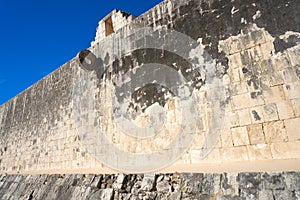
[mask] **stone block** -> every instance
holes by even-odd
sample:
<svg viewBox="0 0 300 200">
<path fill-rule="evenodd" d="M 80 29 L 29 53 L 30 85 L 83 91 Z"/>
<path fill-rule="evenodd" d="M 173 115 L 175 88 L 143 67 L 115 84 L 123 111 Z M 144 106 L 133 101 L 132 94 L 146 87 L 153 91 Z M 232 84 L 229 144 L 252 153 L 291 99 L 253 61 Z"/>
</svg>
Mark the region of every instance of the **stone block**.
<svg viewBox="0 0 300 200">
<path fill-rule="evenodd" d="M 225 148 L 221 148 L 220 151 L 220 156 L 222 160 L 222 161 L 226 162 L 233 161 L 244 161 L 249 160 L 247 151 L 247 147 L 245 146 L 236 146 L 238 147 Z"/>
<path fill-rule="evenodd" d="M 236 111 L 229 111 L 231 112 L 227 112 L 226 116 L 228 120 L 229 126 L 230 127 L 235 127 L 239 126 L 239 121 L 238 112 Z"/>
<path fill-rule="evenodd" d="M 290 66 L 291 66 L 291 62 L 287 54 L 286 53 L 282 53 L 284 54 L 280 54 L 282 55 L 278 57 L 274 60 L 277 72 L 278 71 L 280 71 Z"/>
<path fill-rule="evenodd" d="M 286 100 L 284 101 L 280 101 L 276 103 L 276 106 L 278 110 L 279 119 L 286 119 L 294 117 L 294 114 L 292 106 L 290 100 Z"/>
<path fill-rule="evenodd" d="M 295 141 L 293 142 L 286 142 L 274 143 L 270 145 L 272 155 L 273 159 L 282 159 L 295 158 L 299 158 L 300 156 L 300 141 Z"/>
<path fill-rule="evenodd" d="M 297 82 L 299 80 L 296 73 L 295 69 L 293 67 L 289 67 L 283 70 L 283 75 L 285 82 L 286 83 L 290 83 Z"/>
<path fill-rule="evenodd" d="M 243 126 L 251 124 L 251 117 L 250 112 L 248 108 L 240 110 L 237 111 L 239 116 L 239 122 L 240 126 Z"/>
<path fill-rule="evenodd" d="M 247 145 L 249 144 L 249 140 L 247 132 L 247 128 L 245 126 L 241 127 L 231 128 L 231 132 L 234 146 L 240 146 Z"/>
<path fill-rule="evenodd" d="M 250 96 L 250 93 L 243 93 L 245 94 L 241 94 L 233 96 L 232 97 L 233 104 L 235 109 L 241 109 L 251 107 L 253 104 L 253 102 Z"/>
<path fill-rule="evenodd" d="M 221 141 L 222 147 L 231 147 L 233 146 L 233 142 L 231 134 L 231 132 L 227 131 L 229 132 L 224 132 L 226 131 L 222 132 L 220 136 L 221 136 Z"/>
<path fill-rule="evenodd" d="M 286 131 L 289 141 L 291 141 L 300 140 L 300 118 L 295 118 L 291 119 L 285 120 L 284 121 Z"/>
<path fill-rule="evenodd" d="M 272 156 L 270 146 L 267 144 L 258 144 L 254 145 L 251 145 L 247 146 L 249 158 L 251 160 L 261 160 L 272 159 Z"/>
<path fill-rule="evenodd" d="M 231 68 L 236 69 L 234 68 L 239 68 L 243 67 L 243 65 L 241 61 L 241 57 L 239 53 L 235 53 L 237 54 L 229 55 L 228 57 L 229 61 L 228 63 Z"/>
<path fill-rule="evenodd" d="M 268 104 L 264 106 L 263 107 L 263 112 L 264 120 L 267 121 L 274 121 L 279 119 L 278 114 L 277 108 L 275 103 L 270 103 L 272 104 Z"/>
<path fill-rule="evenodd" d="M 241 81 L 243 82 L 235 82 L 230 85 L 230 91 L 231 95 L 236 95 L 246 93 L 248 92 L 247 82 L 245 81 Z"/>
<path fill-rule="evenodd" d="M 291 99 L 300 98 L 300 83 L 299 81 L 297 82 L 291 83 L 284 85 L 283 90 L 284 88 L 284 92 L 287 98 Z"/>
<path fill-rule="evenodd" d="M 267 144 L 278 142 L 286 142 L 288 138 L 287 139 L 286 131 L 284 127 L 283 121 L 273 121 L 275 122 L 271 122 L 263 123 L 263 130 L 265 135 L 265 139 Z"/>
<path fill-rule="evenodd" d="M 268 90 L 263 91 L 263 97 L 266 103 L 272 103 L 284 100 L 285 99 L 284 90 L 283 92 L 283 88 L 280 84 L 279 86 L 276 86 L 268 88 Z"/>
<path fill-rule="evenodd" d="M 230 68 L 228 71 L 228 72 L 231 82 L 239 82 L 241 80 L 240 77 L 239 68 Z"/>
<path fill-rule="evenodd" d="M 300 117 L 300 98 L 296 98 L 298 99 L 292 99 L 291 101 L 294 113 L 296 117 Z"/>
<path fill-rule="evenodd" d="M 247 128 L 248 135 L 250 142 L 250 144 L 254 145 L 255 144 L 264 144 L 265 142 L 264 134 L 263 132 L 263 128 L 262 124 L 251 124 L 253 125 L 248 125 Z"/>
</svg>

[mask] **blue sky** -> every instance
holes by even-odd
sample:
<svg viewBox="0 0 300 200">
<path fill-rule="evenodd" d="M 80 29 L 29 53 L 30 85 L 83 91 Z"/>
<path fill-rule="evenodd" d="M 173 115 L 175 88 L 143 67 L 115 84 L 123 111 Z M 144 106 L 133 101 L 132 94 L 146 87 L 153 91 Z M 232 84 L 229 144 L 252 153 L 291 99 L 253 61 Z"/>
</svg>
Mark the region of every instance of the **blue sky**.
<svg viewBox="0 0 300 200">
<path fill-rule="evenodd" d="M 36 82 L 75 56 L 82 49 L 88 48 L 95 35 L 95 30 L 99 21 L 114 9 L 120 9 L 138 16 L 163 0 L 87 0 L 83 1 L 75 0 L 0 0 L 0 101 L 0 105 L 4 103 Z"/>
</svg>

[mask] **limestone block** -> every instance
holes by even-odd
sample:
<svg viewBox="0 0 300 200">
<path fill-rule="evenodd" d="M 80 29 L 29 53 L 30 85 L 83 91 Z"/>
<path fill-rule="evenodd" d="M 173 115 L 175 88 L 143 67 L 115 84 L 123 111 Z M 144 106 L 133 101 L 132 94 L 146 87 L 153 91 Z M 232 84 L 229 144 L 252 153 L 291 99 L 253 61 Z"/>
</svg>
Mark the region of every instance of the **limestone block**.
<svg viewBox="0 0 300 200">
<path fill-rule="evenodd" d="M 300 98 L 300 82 L 298 81 L 299 82 L 295 82 L 284 85 L 284 87 L 283 87 L 286 97 L 290 98 L 288 99 Z"/>
<path fill-rule="evenodd" d="M 239 82 L 235 82 L 230 85 L 230 91 L 231 95 L 236 95 L 246 93 L 248 92 L 248 88 L 247 83 L 246 81 L 241 81 Z"/>
<path fill-rule="evenodd" d="M 247 132 L 247 128 L 245 126 L 241 127 L 231 128 L 231 132 L 234 146 L 241 146 L 250 144 L 249 141 L 248 135 Z"/>
<path fill-rule="evenodd" d="M 254 145 L 251 145 L 247 146 L 249 158 L 251 160 L 259 160 L 272 159 L 272 156 L 270 146 L 267 144 L 258 144 Z"/>
<path fill-rule="evenodd" d="M 227 131 L 229 132 L 222 132 L 220 136 L 221 140 L 222 147 L 231 147 L 233 146 L 233 142 L 231 132 Z"/>
<path fill-rule="evenodd" d="M 227 113 L 228 120 L 229 122 L 229 126 L 231 127 L 235 127 L 239 126 L 239 119 L 238 112 L 236 111 L 231 111 Z"/>
<path fill-rule="evenodd" d="M 268 104 L 264 106 L 263 107 L 263 112 L 264 120 L 267 121 L 272 121 L 277 120 L 279 119 L 278 114 L 277 108 L 275 103 L 270 103 L 272 104 Z"/>
<path fill-rule="evenodd" d="M 200 163 L 198 162 L 205 163 L 214 163 L 219 162 L 221 161 L 220 156 L 219 148 L 216 148 L 206 152 L 210 152 L 206 155 L 203 155 L 203 150 L 191 150 L 190 152 L 191 156 L 191 163 Z M 206 157 L 203 157 L 204 156 Z"/>
<path fill-rule="evenodd" d="M 294 117 L 294 114 L 293 109 L 291 103 L 291 101 L 290 100 L 286 100 L 284 101 L 280 101 L 276 103 L 276 104 L 278 111 L 279 119 L 286 119 Z"/>
<path fill-rule="evenodd" d="M 232 82 L 239 82 L 240 80 L 240 72 L 239 74 L 240 69 L 238 68 L 232 68 L 228 70 L 228 73 L 230 78 Z"/>
<path fill-rule="evenodd" d="M 296 73 L 295 69 L 293 67 L 289 67 L 283 70 L 283 78 L 284 76 L 285 83 L 289 83 L 296 82 L 299 80 Z"/>
<path fill-rule="evenodd" d="M 251 98 L 250 93 L 243 93 L 245 94 L 241 94 L 233 96 L 232 97 L 233 104 L 235 109 L 240 109 L 247 108 L 253 105 L 253 102 Z"/>
<path fill-rule="evenodd" d="M 289 119 L 284 121 L 285 126 L 287 135 L 289 139 L 289 141 L 291 141 L 300 140 L 300 118 L 296 118 L 292 119 Z"/>
<path fill-rule="evenodd" d="M 248 108 L 245 109 L 239 110 L 238 110 L 239 122 L 240 126 L 243 126 L 251 124 L 251 118 L 250 113 Z"/>
<path fill-rule="evenodd" d="M 294 113 L 296 117 L 300 117 L 300 98 L 295 99 L 291 100 L 292 105 Z"/>
<path fill-rule="evenodd" d="M 269 88 L 269 90 L 267 90 L 263 91 L 263 97 L 266 103 L 272 103 L 281 101 L 285 99 L 284 90 L 283 92 L 283 88 L 280 84 L 279 86 L 274 86 Z"/>
<path fill-rule="evenodd" d="M 276 142 L 286 142 L 287 140 L 286 130 L 285 130 L 284 126 L 283 121 L 273 121 L 275 122 L 271 122 L 263 123 L 263 129 L 265 136 L 266 143 L 268 144 Z"/>
<path fill-rule="evenodd" d="M 264 134 L 263 132 L 263 128 L 262 124 L 251 124 L 253 125 L 248 125 L 247 128 L 248 135 L 250 142 L 250 144 L 254 145 L 255 144 L 264 144 L 265 142 Z"/>
<path fill-rule="evenodd" d="M 238 37 L 230 37 L 230 40 L 228 44 L 229 52 L 231 56 L 233 54 L 239 52 L 244 49 L 243 48 L 243 47 L 242 43 Z"/>
<path fill-rule="evenodd" d="M 281 54 L 281 56 L 279 56 L 274 60 L 277 71 L 283 70 L 284 69 L 290 66 L 291 66 L 291 62 L 287 54 L 286 53 L 282 53 L 284 54 Z"/>
<path fill-rule="evenodd" d="M 275 159 L 279 159 L 296 158 L 300 158 L 300 141 L 297 141 L 293 142 L 286 142 L 274 143 L 270 145 L 272 156 Z"/>
<path fill-rule="evenodd" d="M 226 162 L 231 161 L 245 161 L 249 159 L 248 157 L 247 148 L 246 146 L 239 146 L 237 147 L 225 148 L 221 148 L 220 150 L 220 154 L 222 161 Z"/>
<path fill-rule="evenodd" d="M 274 46 L 273 41 L 268 42 L 264 43 L 259 46 L 261 50 L 263 55 L 263 59 L 267 59 L 271 57 L 273 52 L 274 52 Z"/>
<path fill-rule="evenodd" d="M 264 31 L 262 30 L 257 30 L 250 32 L 250 34 L 251 38 L 255 45 L 261 44 L 266 42 L 266 40 L 264 36 Z"/>
<path fill-rule="evenodd" d="M 229 61 L 228 62 L 229 66 L 234 69 L 237 68 L 242 68 L 243 66 L 242 62 L 241 61 L 241 57 L 239 53 L 234 53 L 236 54 L 230 55 L 228 57 Z"/>
<path fill-rule="evenodd" d="M 283 71 L 274 71 L 271 75 L 267 76 L 269 77 L 269 82 L 271 87 L 274 86 L 280 85 L 284 84 Z"/>
</svg>

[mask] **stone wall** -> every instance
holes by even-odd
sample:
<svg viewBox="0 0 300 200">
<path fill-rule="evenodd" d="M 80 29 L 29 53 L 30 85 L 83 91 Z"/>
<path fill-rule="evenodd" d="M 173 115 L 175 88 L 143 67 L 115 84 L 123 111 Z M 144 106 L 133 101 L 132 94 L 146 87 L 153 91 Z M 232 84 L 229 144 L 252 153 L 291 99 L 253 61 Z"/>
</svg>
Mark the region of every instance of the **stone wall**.
<svg viewBox="0 0 300 200">
<path fill-rule="evenodd" d="M 276 200 L 285 199 L 293 200 L 300 199 L 300 174 L 295 172 L 286 172 L 282 173 L 246 173 L 230 174 L 226 173 L 218 174 L 191 174 L 187 173 L 181 174 L 177 173 L 167 174 L 146 174 L 142 175 L 126 174 L 96 175 L 92 174 L 84 175 L 59 174 L 47 175 L 0 175 L 0 195 L 1 199 L 65 199 L 75 199 L 130 200 L 136 199 L 161 200 L 180 200 L 201 199 L 205 200 L 214 199 L 272 199 Z"/>
<path fill-rule="evenodd" d="M 230 1 L 166 0 L 103 40 L 94 42 L 93 46 L 62 66 L 57 70 L 0 107 L 0 172 L 17 173 L 66 173 L 87 171 L 97 173 L 113 172 L 110 168 L 129 172 L 162 171 L 170 172 L 179 171 L 280 171 L 299 170 L 300 162 L 300 55 L 300 35 L 299 16 L 300 4 L 298 0 L 282 1 L 275 0 L 265 1 L 254 0 L 245 2 L 236 0 Z"/>
</svg>

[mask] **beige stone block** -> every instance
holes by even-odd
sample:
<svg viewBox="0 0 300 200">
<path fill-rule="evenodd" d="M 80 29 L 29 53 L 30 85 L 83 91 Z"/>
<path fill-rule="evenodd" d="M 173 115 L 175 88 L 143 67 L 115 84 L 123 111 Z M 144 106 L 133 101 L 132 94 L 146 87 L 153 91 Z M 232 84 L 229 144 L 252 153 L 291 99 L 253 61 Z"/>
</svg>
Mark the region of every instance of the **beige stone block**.
<svg viewBox="0 0 300 200">
<path fill-rule="evenodd" d="M 267 77 L 269 77 L 269 82 L 271 87 L 274 86 L 280 85 L 284 84 L 283 72 L 281 71 L 275 71 Z"/>
<path fill-rule="evenodd" d="M 291 62 L 287 54 L 285 53 L 282 54 L 282 55 L 276 58 L 274 62 L 275 62 L 275 64 L 277 71 L 283 70 L 284 69 L 290 66 L 291 66 Z"/>
<path fill-rule="evenodd" d="M 233 104 L 235 109 L 241 109 L 250 107 L 254 104 L 253 103 L 249 93 L 243 93 L 245 94 L 241 94 L 233 96 L 232 97 Z"/>
<path fill-rule="evenodd" d="M 243 65 L 241 61 L 241 57 L 239 53 L 235 53 L 237 54 L 229 55 L 228 57 L 229 61 L 228 63 L 231 68 L 236 68 L 243 67 Z"/>
<path fill-rule="evenodd" d="M 248 108 L 245 109 L 239 110 L 238 110 L 239 122 L 240 126 L 243 126 L 251 124 L 251 118 L 250 113 Z"/>
<path fill-rule="evenodd" d="M 221 148 L 220 150 L 220 154 L 221 160 L 225 162 L 236 161 L 244 161 L 249 160 L 248 156 L 247 147 L 245 146 L 239 146 L 237 147 L 225 148 Z"/>
<path fill-rule="evenodd" d="M 300 140 L 300 118 L 295 118 L 293 119 L 289 119 L 284 121 L 285 126 L 288 138 L 289 138 L 289 142 L 290 141 Z"/>
<path fill-rule="evenodd" d="M 249 140 L 246 127 L 244 126 L 242 127 L 231 128 L 231 132 L 234 146 L 241 146 L 250 144 L 249 141 Z"/>
<path fill-rule="evenodd" d="M 240 82 L 242 81 L 238 82 L 235 82 L 230 85 L 230 91 L 231 95 L 236 95 L 246 93 L 248 92 L 248 89 L 247 82 L 245 81 Z"/>
<path fill-rule="evenodd" d="M 236 37 L 231 37 L 228 44 L 230 56 L 231 55 L 235 53 L 240 52 L 242 49 L 242 44 L 240 40 Z"/>
<path fill-rule="evenodd" d="M 265 144 L 257 144 L 255 145 L 251 145 L 247 146 L 248 154 L 250 160 L 261 160 L 272 159 L 272 155 L 271 150 L 269 145 Z"/>
<path fill-rule="evenodd" d="M 211 163 L 216 163 L 221 162 L 219 150 L 219 148 L 215 148 L 217 149 L 205 150 L 206 151 L 200 150 L 192 150 L 190 151 L 191 157 L 191 163 L 197 163 L 201 162 L 206 163 L 206 162 Z"/>
<path fill-rule="evenodd" d="M 291 100 L 292 105 L 294 113 L 296 117 L 300 117 L 300 98 L 295 99 Z"/>
<path fill-rule="evenodd" d="M 228 70 L 228 72 L 231 82 L 238 82 L 240 81 L 240 77 L 239 68 L 232 68 Z"/>
<path fill-rule="evenodd" d="M 283 87 L 286 97 L 290 99 L 300 98 L 300 82 L 298 81 L 299 82 L 290 83 L 283 86 L 285 87 Z"/>
<path fill-rule="evenodd" d="M 250 34 L 251 38 L 255 45 L 261 44 L 266 42 L 266 40 L 264 36 L 264 31 L 260 30 L 254 30 L 256 31 L 252 31 Z"/>
<path fill-rule="evenodd" d="M 259 106 L 257 107 L 250 108 L 250 110 L 251 120 L 253 124 L 256 123 L 261 123 L 265 121 L 264 118 L 263 111 L 264 113 L 263 108 L 262 106 Z"/>
<path fill-rule="evenodd" d="M 283 70 L 283 75 L 285 82 L 286 83 L 290 83 L 297 82 L 299 80 L 297 76 L 296 71 L 294 67 L 289 67 Z"/>
<path fill-rule="evenodd" d="M 229 127 L 235 127 L 239 126 L 239 119 L 238 112 L 236 111 L 231 111 L 226 113 L 228 114 L 226 115 L 228 118 L 229 123 Z"/>
<path fill-rule="evenodd" d="M 274 143 L 270 145 L 272 156 L 275 159 L 281 159 L 296 158 L 300 158 L 300 141 L 297 141 L 293 142 L 286 142 Z"/>
<path fill-rule="evenodd" d="M 268 144 L 276 142 L 285 142 L 288 140 L 285 128 L 284 127 L 283 121 L 274 121 L 276 122 L 271 122 L 263 123 L 263 129 L 265 136 L 266 143 Z"/>
<path fill-rule="evenodd" d="M 270 103 L 272 104 L 268 104 L 264 106 L 263 107 L 263 112 L 264 120 L 267 121 L 274 121 L 279 119 L 278 114 L 277 108 L 275 103 Z"/>
<path fill-rule="evenodd" d="M 263 97 L 266 103 L 272 103 L 284 100 L 285 98 L 284 92 L 282 86 L 280 85 L 278 86 L 271 87 L 266 90 L 263 91 Z"/>
<path fill-rule="evenodd" d="M 221 140 L 222 147 L 232 147 L 233 145 L 233 143 L 231 133 L 232 132 L 228 131 L 226 132 L 222 132 L 220 136 Z"/>
<path fill-rule="evenodd" d="M 275 49 L 274 46 L 273 41 L 269 41 L 271 42 L 262 43 L 264 44 L 259 45 L 260 50 L 262 51 L 263 59 L 267 59 L 271 57 L 272 57 L 272 55 Z"/>
<path fill-rule="evenodd" d="M 264 51 L 263 53 L 262 48 L 261 49 L 259 44 L 258 46 L 257 46 L 253 48 L 249 49 L 250 54 L 254 61 L 256 62 L 260 60 L 264 59 L 264 54 L 263 56 Z"/>
<path fill-rule="evenodd" d="M 253 125 L 248 125 L 247 128 L 248 135 L 250 142 L 250 144 L 254 145 L 255 144 L 264 144 L 265 142 L 264 134 L 263 132 L 263 128 L 262 124 L 251 124 Z"/>
<path fill-rule="evenodd" d="M 281 101 L 276 103 L 276 104 L 278 111 L 279 119 L 286 119 L 294 117 L 294 114 L 292 106 L 290 100 L 284 100 L 286 101 Z"/>
</svg>

